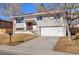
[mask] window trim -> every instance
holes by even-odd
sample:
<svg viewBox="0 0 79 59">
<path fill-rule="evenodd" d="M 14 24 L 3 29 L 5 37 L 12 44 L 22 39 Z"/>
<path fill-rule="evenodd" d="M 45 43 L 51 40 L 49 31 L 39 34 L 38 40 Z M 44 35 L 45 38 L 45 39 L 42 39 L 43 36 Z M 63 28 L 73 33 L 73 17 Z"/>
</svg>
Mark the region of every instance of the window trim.
<svg viewBox="0 0 79 59">
<path fill-rule="evenodd" d="M 23 23 L 24 18 L 22 17 L 18 17 L 20 18 L 16 18 L 16 23 Z"/>
<path fill-rule="evenodd" d="M 58 14 L 54 16 L 54 19 L 60 19 L 61 15 L 59 14 Z"/>
<path fill-rule="evenodd" d="M 43 20 L 43 16 L 37 16 L 37 20 Z"/>
</svg>

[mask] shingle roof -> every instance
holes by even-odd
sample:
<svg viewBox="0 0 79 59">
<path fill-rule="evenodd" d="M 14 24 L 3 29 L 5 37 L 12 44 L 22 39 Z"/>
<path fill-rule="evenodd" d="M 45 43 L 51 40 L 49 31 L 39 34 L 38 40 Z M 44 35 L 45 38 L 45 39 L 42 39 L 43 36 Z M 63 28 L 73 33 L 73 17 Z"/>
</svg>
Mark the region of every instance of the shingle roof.
<svg viewBox="0 0 79 59">
<path fill-rule="evenodd" d="M 12 22 L 12 20 L 9 20 L 0 18 L 1 22 L 2 21 Z"/>
<path fill-rule="evenodd" d="M 25 17 L 34 16 L 41 15 L 52 14 L 53 15 L 63 12 L 63 9 L 55 9 L 57 10 L 53 10 L 41 12 L 32 13 L 20 15 L 14 16 L 12 17 Z"/>
</svg>

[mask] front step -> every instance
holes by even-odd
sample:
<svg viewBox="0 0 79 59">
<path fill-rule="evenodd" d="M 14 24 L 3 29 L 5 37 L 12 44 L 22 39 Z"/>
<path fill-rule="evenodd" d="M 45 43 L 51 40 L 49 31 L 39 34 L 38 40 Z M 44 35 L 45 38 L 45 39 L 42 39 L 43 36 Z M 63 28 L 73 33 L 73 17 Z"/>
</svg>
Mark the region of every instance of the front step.
<svg viewBox="0 0 79 59">
<path fill-rule="evenodd" d="M 33 35 L 38 36 L 35 32 L 31 31 L 30 31 Z"/>
</svg>

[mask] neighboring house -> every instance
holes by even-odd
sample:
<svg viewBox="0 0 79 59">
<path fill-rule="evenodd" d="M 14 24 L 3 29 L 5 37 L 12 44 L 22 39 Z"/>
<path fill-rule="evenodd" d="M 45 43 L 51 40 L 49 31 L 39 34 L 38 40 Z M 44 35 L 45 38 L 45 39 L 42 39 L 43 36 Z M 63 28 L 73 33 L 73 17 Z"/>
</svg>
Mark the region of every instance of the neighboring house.
<svg viewBox="0 0 79 59">
<path fill-rule="evenodd" d="M 12 21 L 0 19 L 0 34 L 2 34 L 12 32 L 13 28 L 13 24 Z"/>
<path fill-rule="evenodd" d="M 54 11 L 42 12 L 41 12 L 30 14 L 18 16 L 14 16 L 12 17 L 13 21 L 13 33 L 25 33 L 30 30 L 31 30 L 35 33 L 40 36 L 66 36 L 66 26 L 63 16 L 63 10 L 58 10 L 56 11 L 55 9 Z"/>
</svg>

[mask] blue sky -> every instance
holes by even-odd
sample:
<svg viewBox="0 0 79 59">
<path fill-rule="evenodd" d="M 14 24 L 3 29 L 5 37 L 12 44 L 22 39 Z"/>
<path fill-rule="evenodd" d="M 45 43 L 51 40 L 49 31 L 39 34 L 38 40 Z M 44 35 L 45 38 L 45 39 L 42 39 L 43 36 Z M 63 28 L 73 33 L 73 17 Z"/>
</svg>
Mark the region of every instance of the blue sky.
<svg viewBox="0 0 79 59">
<path fill-rule="evenodd" d="M 31 3 L 22 3 L 21 5 L 21 9 L 23 13 L 32 13 L 36 12 L 36 9 L 35 4 Z"/>
<path fill-rule="evenodd" d="M 36 6 L 40 4 L 38 3 L 22 3 L 21 5 L 21 9 L 23 13 L 27 14 L 28 13 L 32 13 L 36 12 Z M 43 3 L 43 4 L 46 8 L 48 6 L 47 3 Z"/>
<path fill-rule="evenodd" d="M 38 3 L 22 3 L 21 5 L 21 9 L 23 13 L 32 13 L 36 12 L 36 6 L 40 4 Z M 43 4 L 46 8 L 48 6 L 47 3 L 43 3 Z"/>
<path fill-rule="evenodd" d="M 32 13 L 36 12 L 36 8 L 37 4 L 33 3 L 21 3 L 21 10 L 22 14 Z M 48 7 L 47 3 L 44 3 L 44 6 L 47 7 Z M 6 19 L 6 17 L 2 16 L 0 16 L 0 18 L 2 18 Z M 57 5 L 55 4 L 51 5 L 54 7 Z M 39 4 L 38 3 L 38 5 L 39 5 Z"/>
<path fill-rule="evenodd" d="M 21 12 L 25 14 L 29 13 L 33 13 L 36 12 L 36 8 L 34 3 L 21 3 L 20 7 L 21 5 Z M 9 18 L 5 16 L 0 16 L 0 18 L 5 19 Z"/>
<path fill-rule="evenodd" d="M 40 4 L 36 3 L 37 4 L 33 3 L 21 3 L 21 10 L 22 14 L 32 13 L 36 12 L 36 6 Z M 48 3 L 43 3 L 45 7 L 48 7 Z M 56 7 L 57 4 L 55 3 L 51 3 L 53 4 L 52 7 Z M 6 17 L 2 16 L 0 16 L 0 18 L 6 19 Z M 63 5 L 63 4 L 62 3 L 62 5 Z"/>
<path fill-rule="evenodd" d="M 20 7 L 21 5 L 21 10 L 22 14 L 25 14 L 32 13 L 36 12 L 36 6 L 35 5 L 37 4 L 33 3 L 21 3 Z M 0 16 L 0 18 L 6 19 L 8 17 Z M 47 4 L 44 4 L 44 6 L 47 6 Z"/>
</svg>

